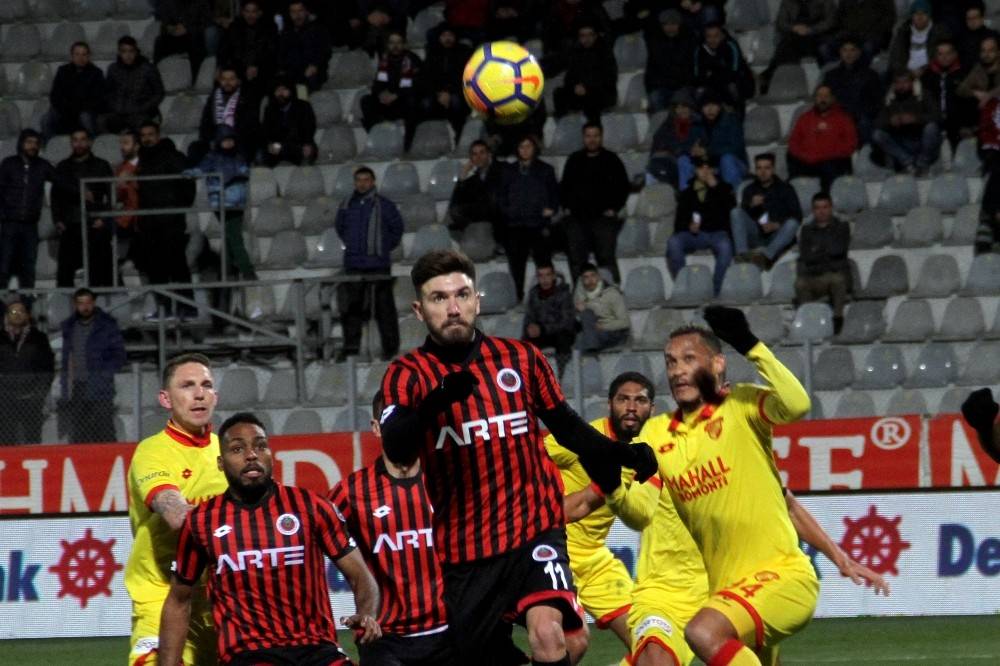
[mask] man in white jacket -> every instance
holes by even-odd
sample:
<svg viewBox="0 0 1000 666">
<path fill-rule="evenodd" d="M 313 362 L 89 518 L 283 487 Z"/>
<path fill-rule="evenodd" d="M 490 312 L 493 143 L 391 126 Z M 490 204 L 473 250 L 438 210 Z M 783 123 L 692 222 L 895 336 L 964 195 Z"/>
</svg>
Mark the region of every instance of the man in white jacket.
<svg viewBox="0 0 1000 666">
<path fill-rule="evenodd" d="M 583 352 L 595 352 L 627 342 L 630 331 L 630 322 L 623 295 L 616 285 L 604 282 L 595 265 L 586 262 L 581 268 L 580 278 L 575 288 L 574 301 L 581 325 L 581 332 L 577 339 L 577 347 Z"/>
</svg>

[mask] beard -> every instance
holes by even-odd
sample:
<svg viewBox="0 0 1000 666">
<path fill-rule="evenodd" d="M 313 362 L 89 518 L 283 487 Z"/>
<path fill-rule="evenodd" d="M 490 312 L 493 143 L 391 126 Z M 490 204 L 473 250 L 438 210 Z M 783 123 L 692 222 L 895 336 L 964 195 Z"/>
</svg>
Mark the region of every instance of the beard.
<svg viewBox="0 0 1000 666">
<path fill-rule="evenodd" d="M 259 501 L 271 486 L 272 482 L 271 471 L 259 465 L 250 467 L 250 469 L 258 469 L 264 472 L 259 478 L 243 480 L 242 473 L 249 468 L 244 467 L 240 472 L 235 475 L 226 470 L 225 475 L 230 487 L 243 503 L 253 504 Z"/>
<path fill-rule="evenodd" d="M 432 337 L 442 344 L 466 344 L 473 340 L 475 332 L 474 324 L 470 324 L 459 320 L 448 322 L 439 328 L 431 330 Z"/>
</svg>

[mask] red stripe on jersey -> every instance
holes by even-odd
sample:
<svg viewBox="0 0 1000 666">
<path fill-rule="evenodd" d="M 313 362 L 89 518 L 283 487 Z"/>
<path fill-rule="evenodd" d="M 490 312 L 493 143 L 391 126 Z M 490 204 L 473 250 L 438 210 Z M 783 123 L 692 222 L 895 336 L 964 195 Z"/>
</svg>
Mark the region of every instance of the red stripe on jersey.
<svg viewBox="0 0 1000 666">
<path fill-rule="evenodd" d="M 617 618 L 629 612 L 631 608 L 631 604 L 627 604 L 596 619 L 596 624 L 599 629 L 605 629 Z"/>
<path fill-rule="evenodd" d="M 772 426 L 776 425 L 766 414 L 764 402 L 770 393 L 766 391 L 762 391 L 758 399 L 758 408 L 759 414 L 764 421 L 768 424 Z"/>
<path fill-rule="evenodd" d="M 147 494 L 144 501 L 147 507 L 152 509 L 151 504 L 156 494 L 162 491 L 171 489 L 179 491 L 179 487 L 173 484 L 161 484 L 151 489 Z"/>
<path fill-rule="evenodd" d="M 629 658 L 631 664 L 636 664 L 642 651 L 650 645 L 654 643 L 664 650 L 672 659 L 674 666 L 681 666 L 681 663 L 673 649 L 657 636 L 649 636 L 642 639 L 634 651 Z"/>
<path fill-rule="evenodd" d="M 764 624 L 758 612 L 748 601 L 736 594 L 728 590 L 720 590 L 717 594 L 728 599 L 735 601 L 744 609 L 751 618 L 754 623 L 755 629 L 755 649 L 759 650 L 763 647 L 764 637 Z"/>
<path fill-rule="evenodd" d="M 645 482 L 655 486 L 658 489 L 662 489 L 663 485 L 662 479 L 659 476 L 655 475 L 651 477 Z"/>
<path fill-rule="evenodd" d="M 425 432 L 420 452 L 428 495 L 434 508 L 434 528 L 438 557 L 449 563 L 473 561 L 512 551 L 541 532 L 564 525 L 559 476 L 553 465 L 549 466 L 537 423 L 537 413 L 553 409 L 565 399 L 549 364 L 533 345 L 516 340 L 477 335 L 479 348 L 465 367 L 477 377 L 478 384 L 472 396 L 438 416 L 437 423 Z M 438 385 L 444 375 L 462 369 L 462 364 L 445 362 L 425 348 L 417 349 L 390 364 L 382 383 L 387 406 L 417 407 L 425 394 Z"/>
</svg>

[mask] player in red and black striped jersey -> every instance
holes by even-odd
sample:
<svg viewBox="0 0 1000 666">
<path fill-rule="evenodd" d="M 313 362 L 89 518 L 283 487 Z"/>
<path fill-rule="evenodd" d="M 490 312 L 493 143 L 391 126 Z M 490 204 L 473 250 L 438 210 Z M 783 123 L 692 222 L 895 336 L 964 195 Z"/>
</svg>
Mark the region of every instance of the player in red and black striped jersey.
<svg viewBox="0 0 1000 666">
<path fill-rule="evenodd" d="M 381 633 L 374 615 L 379 604 L 377 585 L 330 501 L 310 491 L 278 484 L 272 480 L 272 460 L 265 430 L 253 413 L 238 413 L 226 421 L 219 430 L 220 449 L 219 464 L 228 481 L 229 490 L 191 510 L 180 532 L 174 572 L 162 613 L 159 643 L 160 664 L 179 664 L 187 629 L 194 585 L 206 569 L 209 593 L 218 634 L 219 661 L 224 665 L 300 664 L 311 666 L 337 666 L 351 663 L 338 646 L 330 607 L 324 555 L 333 559 L 353 589 L 357 614 L 341 620 L 354 630 L 360 645 L 377 639 Z"/>
<path fill-rule="evenodd" d="M 617 443 L 594 430 L 567 405 L 551 367 L 534 346 L 515 340 L 486 336 L 475 327 L 479 306 L 474 263 L 457 251 L 432 251 L 419 259 L 410 273 L 417 296 L 412 309 L 430 332 L 425 344 L 391 363 L 382 382 L 386 405 L 381 417 L 384 449 L 390 460 L 407 465 L 419 457 L 434 511 L 435 547 L 443 565 L 446 602 L 458 663 L 493 663 L 483 647 L 505 617 L 527 625 L 534 663 L 571 664 L 563 630 L 582 627 L 565 549 L 564 520 L 558 474 L 545 453 L 537 422 L 540 417 L 558 439 L 579 455 L 589 474 L 608 494 L 620 488 L 622 464 L 635 468 L 640 481 L 656 473 L 655 457 L 648 446 Z"/>
</svg>

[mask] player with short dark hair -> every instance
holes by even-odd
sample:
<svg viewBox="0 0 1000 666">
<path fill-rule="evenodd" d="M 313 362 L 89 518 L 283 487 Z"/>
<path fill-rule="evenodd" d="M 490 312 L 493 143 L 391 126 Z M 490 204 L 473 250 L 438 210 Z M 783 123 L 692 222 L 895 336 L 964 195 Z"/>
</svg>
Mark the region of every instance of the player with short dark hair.
<svg viewBox="0 0 1000 666">
<path fill-rule="evenodd" d="M 354 630 L 361 646 L 380 637 L 381 633 L 374 616 L 379 602 L 378 587 L 332 504 L 312 491 L 279 484 L 272 479 L 272 457 L 265 428 L 254 414 L 242 411 L 229 418 L 220 428 L 218 466 L 225 475 L 229 489 L 192 510 L 179 533 L 174 573 L 162 613 L 159 646 L 161 664 L 179 664 L 196 583 L 206 570 L 214 622 L 218 630 L 218 653 L 221 664 L 235 666 L 298 664 L 310 666 L 338 666 L 352 663 L 337 645 L 335 626 L 331 612 L 324 554 L 336 563 L 354 592 L 357 613 L 341 621 Z"/>
<path fill-rule="evenodd" d="M 482 648 L 505 618 L 526 624 L 535 664 L 571 664 L 564 629 L 577 630 L 583 625 L 566 553 L 562 496 L 556 471 L 545 453 L 537 422 L 540 417 L 553 434 L 579 455 L 588 473 L 610 494 L 621 488 L 621 464 L 635 468 L 640 483 L 651 473 L 650 447 L 615 442 L 592 428 L 568 406 L 548 362 L 534 346 L 518 340 L 486 336 L 475 327 L 479 306 L 474 264 L 462 253 L 448 250 L 426 253 L 410 271 L 417 298 L 411 307 L 430 333 L 424 344 L 390 363 L 382 382 L 386 405 L 380 418 L 385 452 L 390 460 L 407 464 L 420 458 L 434 512 L 435 546 L 444 571 L 446 605 L 458 663 L 490 664 L 495 656 Z"/>
</svg>

